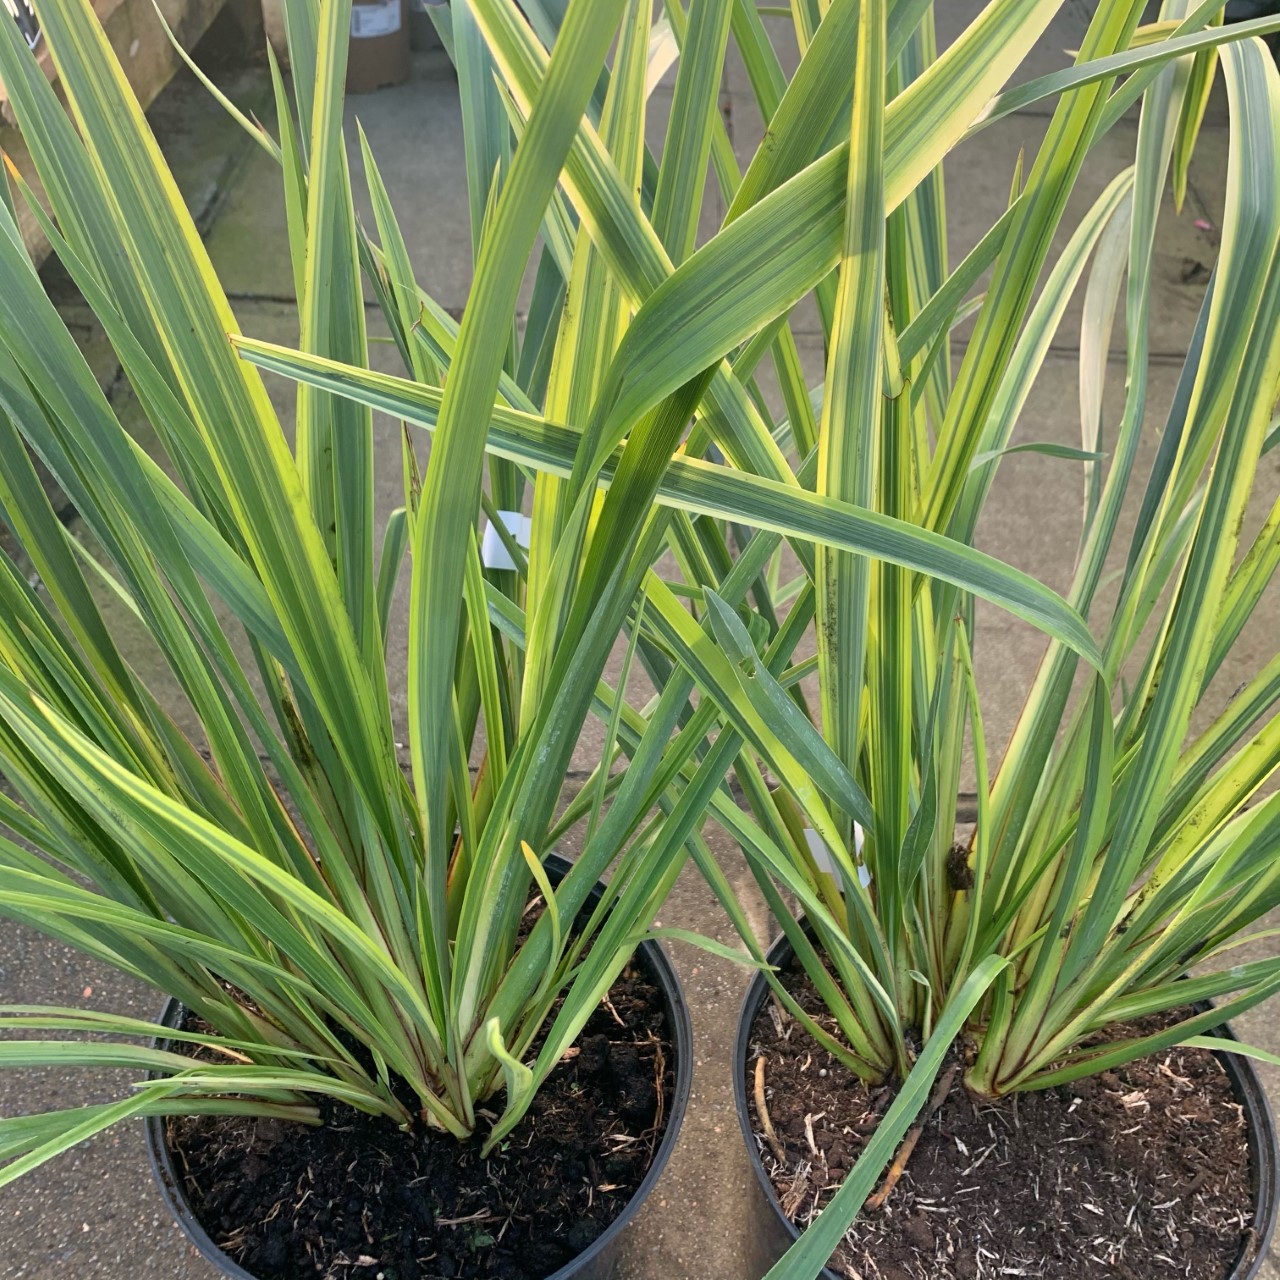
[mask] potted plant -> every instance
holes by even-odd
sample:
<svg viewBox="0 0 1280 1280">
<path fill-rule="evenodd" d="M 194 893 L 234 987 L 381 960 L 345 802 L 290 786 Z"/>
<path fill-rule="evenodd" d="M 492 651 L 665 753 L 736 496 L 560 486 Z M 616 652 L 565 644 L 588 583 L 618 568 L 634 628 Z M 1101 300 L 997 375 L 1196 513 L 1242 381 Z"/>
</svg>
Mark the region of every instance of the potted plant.
<svg viewBox="0 0 1280 1280">
<path fill-rule="evenodd" d="M 795 447 L 797 481 L 886 518 L 968 546 L 1005 454 L 1034 448 L 1084 468 L 1083 526 L 1069 600 L 1097 641 L 1053 635 L 999 767 L 991 778 L 971 656 L 973 594 L 929 565 L 851 556 L 822 541 L 790 585 L 771 574 L 774 599 L 751 611 L 703 586 L 701 623 L 650 595 L 655 630 L 748 750 L 735 771 L 752 816 L 717 796 L 712 815 L 737 837 L 784 935 L 745 1003 L 736 1082 L 745 1133 L 769 1200 L 763 1249 L 771 1261 L 806 1222 L 815 1224 L 770 1276 L 835 1275 L 1062 1274 L 1089 1264 L 1133 1274 L 1253 1275 L 1275 1219 L 1275 1134 L 1256 1077 L 1211 1031 L 1280 989 L 1280 959 L 1235 960 L 1280 896 L 1279 800 L 1264 790 L 1277 765 L 1277 660 L 1268 661 L 1225 705 L 1211 682 L 1273 578 L 1280 549 L 1265 453 L 1276 441 L 1280 80 L 1255 27 L 1205 31 L 1214 7 L 1166 4 L 1158 26 L 1138 31 L 1141 3 L 1100 4 L 1073 68 L 999 94 L 1025 50 L 1013 28 L 1036 6 L 992 6 L 938 58 L 929 10 L 833 2 L 780 99 L 757 74 L 770 140 L 743 182 L 785 160 L 794 186 L 838 154 L 848 180 L 830 215 L 844 233 L 838 275 L 817 293 L 827 344 L 824 386 L 791 388 L 776 438 Z M 1153 231 L 1170 172 L 1180 191 L 1214 71 L 1212 44 L 1236 36 L 1219 50 L 1231 110 L 1229 171 L 1220 255 L 1149 476 L 1136 466 L 1147 394 Z M 1040 152 L 1015 179 L 1008 211 L 957 268 L 947 271 L 939 158 L 957 139 L 1019 105 L 1060 93 Z M 1015 441 L 1014 425 L 1078 283 L 1087 276 L 1080 343 L 1082 443 Z M 1050 264 L 1050 248 L 1089 147 L 1140 100 L 1135 164 L 1107 187 Z M 1102 399 L 1113 311 L 1124 296 L 1124 411 L 1104 436 Z M 934 117 L 927 157 L 905 146 L 921 102 L 952 104 Z M 976 776 L 976 821 L 956 823 L 968 749 Z M 932 1101 L 886 1178 L 879 1176 L 919 1105 Z M 722 898 L 754 948 L 747 917 L 709 867 Z M 816 658 L 795 656 L 809 618 L 816 618 Z M 1265 514 L 1258 534 L 1240 532 L 1250 502 Z M 904 1079 L 889 1134 L 875 1124 Z M 974 318 L 950 367 L 953 325 Z M 1041 1164 L 1011 1137 L 1016 1131 L 1040 1146 Z M 797 691 L 817 671 L 813 711 Z M 970 99 L 948 84 L 962 66 Z M 745 46 L 767 68 L 766 43 Z M 874 1205 L 844 1234 L 870 1193 Z"/>
<path fill-rule="evenodd" d="M 366 363 L 363 268 L 411 375 L 440 411 L 426 466 L 403 435 L 404 505 L 376 527 L 370 409 L 302 385 L 292 448 L 258 373 L 227 340 L 238 328 L 194 225 L 87 0 L 36 0 L 66 111 L 11 23 L 0 23 L 0 71 L 41 179 L 48 213 L 14 173 L 0 211 L 0 495 L 0 769 L 0 911 L 157 986 L 173 1000 L 157 1025 L 78 1009 L 0 1008 L 0 1066 L 131 1068 L 151 1073 L 114 1103 L 0 1120 L 0 1184 L 120 1120 L 147 1117 L 159 1176 L 191 1236 L 228 1274 L 287 1275 L 297 1259 L 415 1277 L 483 1267 L 499 1275 L 605 1275 L 618 1229 L 633 1215 L 669 1155 L 688 1095 L 691 1062 L 684 999 L 649 928 L 728 762 L 698 760 L 699 736 L 676 733 L 683 698 L 636 712 L 624 692 L 643 626 L 638 582 L 665 545 L 669 507 L 649 518 L 649 495 L 671 455 L 646 453 L 638 425 L 601 502 L 596 482 L 617 441 L 579 438 L 532 491 L 524 465 L 486 453 L 491 415 L 587 396 L 616 347 L 625 315 L 587 235 L 568 222 L 555 184 L 625 10 L 626 20 L 600 126 L 622 171 L 638 177 L 648 23 L 634 4 L 572 4 L 534 108 L 513 148 L 496 85 L 483 81 L 502 127 L 468 141 L 480 174 L 475 288 L 460 325 L 420 293 L 371 155 L 366 161 L 377 227 L 357 226 L 341 127 L 350 0 L 289 0 L 294 102 L 277 74 L 278 138 L 248 126 L 282 165 L 303 350 L 317 358 Z M 12 202 L 26 199 L 104 330 L 157 441 L 149 454 L 128 434 L 25 257 Z M 539 229 L 550 228 L 525 343 L 512 334 L 517 293 Z M 588 715 L 602 724 L 601 767 L 580 791 L 571 784 L 573 754 Z M 31 459 L 44 465 L 83 518 L 84 543 L 57 520 Z M 407 675 L 388 656 L 398 581 L 408 594 Z M 505 437 L 536 453 L 544 436 L 532 418 L 506 416 Z M 456 47 L 484 54 L 470 7 L 453 6 Z M 556 863 L 552 849 L 576 825 L 577 859 Z M 619 635 L 628 653 L 607 681 L 602 674 Z M 486 548 L 476 518 L 483 507 L 495 529 Z M 515 519 L 533 496 L 527 541 Z M 610 769 L 621 742 L 632 767 Z"/>
</svg>

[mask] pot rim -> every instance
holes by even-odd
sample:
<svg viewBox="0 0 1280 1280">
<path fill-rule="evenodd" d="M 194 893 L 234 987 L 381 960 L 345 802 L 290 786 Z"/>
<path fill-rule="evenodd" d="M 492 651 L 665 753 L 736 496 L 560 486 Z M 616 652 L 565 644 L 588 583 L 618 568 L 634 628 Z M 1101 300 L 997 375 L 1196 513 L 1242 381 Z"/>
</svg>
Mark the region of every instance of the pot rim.
<svg viewBox="0 0 1280 1280">
<path fill-rule="evenodd" d="M 632 958 L 648 970 L 663 995 L 670 1028 L 676 1071 L 666 1126 L 648 1171 L 620 1215 L 581 1253 L 545 1280 L 573 1280 L 611 1247 L 644 1204 L 669 1161 L 680 1132 L 690 1098 L 693 1072 L 692 1023 L 683 989 L 671 959 L 657 941 L 645 940 L 638 945 Z M 209 1236 L 188 1202 L 165 1138 L 165 1116 L 148 1116 L 144 1123 L 148 1161 L 161 1197 L 168 1211 L 200 1255 L 231 1280 L 261 1280 L 229 1257 Z M 188 1012 L 177 999 L 168 999 L 158 1023 L 168 1028 L 176 1028 Z M 572 865 L 567 859 L 553 853 L 544 859 L 544 866 L 556 880 Z M 599 883 L 591 894 L 597 900 L 604 888 Z"/>
<path fill-rule="evenodd" d="M 1266 1259 L 1278 1218 L 1277 1190 L 1280 1173 L 1280 1146 L 1273 1109 L 1252 1060 L 1240 1054 L 1215 1051 L 1246 1117 L 1254 1197 L 1253 1223 L 1227 1280 L 1256 1280 Z M 770 990 L 764 972 L 755 972 L 741 1004 L 733 1058 L 735 1107 L 752 1172 L 773 1214 L 791 1241 L 798 1240 L 802 1232 L 783 1211 L 764 1167 L 748 1111 L 745 1072 L 752 1025 Z M 783 963 L 795 953 L 785 934 L 780 934 L 770 945 L 765 956 L 771 965 Z M 1238 1040 L 1228 1023 L 1209 1033 L 1224 1039 Z M 824 1265 L 818 1280 L 841 1280 L 834 1272 Z M 1244 1261 L 1252 1236 L 1254 1252 L 1251 1262 Z M 1212 1001 L 1199 1001 L 1196 1007 L 1212 1008 Z"/>
</svg>

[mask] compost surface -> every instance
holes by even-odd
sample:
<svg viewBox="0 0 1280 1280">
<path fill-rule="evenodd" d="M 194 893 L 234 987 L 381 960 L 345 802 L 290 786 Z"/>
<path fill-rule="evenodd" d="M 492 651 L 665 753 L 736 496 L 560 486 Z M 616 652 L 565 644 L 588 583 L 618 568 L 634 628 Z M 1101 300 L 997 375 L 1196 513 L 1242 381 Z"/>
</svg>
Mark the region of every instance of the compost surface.
<svg viewBox="0 0 1280 1280">
<path fill-rule="evenodd" d="M 188 1201 L 207 1232 L 230 1257 L 261 1280 L 470 1280 L 542 1280 L 579 1255 L 622 1213 L 651 1165 L 669 1115 L 675 1073 L 671 1037 L 662 992 L 637 965 L 627 969 L 539 1092 L 524 1120 L 487 1159 L 481 1159 L 479 1138 L 464 1144 L 422 1126 L 410 1133 L 339 1103 L 321 1104 L 322 1127 L 237 1117 L 181 1117 L 168 1122 L 167 1137 Z"/>
<path fill-rule="evenodd" d="M 991 1103 L 974 1099 L 964 1089 L 960 1070 L 944 1102 L 929 1120 L 901 1179 L 878 1211 L 863 1211 L 829 1265 L 836 1274 L 859 1280 L 979 1280 L 1008 1276 L 1110 1280 L 1167 1280 L 1172 1276 L 1224 1280 L 1250 1243 L 1253 1188 L 1245 1121 L 1226 1072 L 1207 1050 L 1175 1048 L 1092 1078 Z M 781 1204 L 795 1223 L 804 1226 L 829 1201 L 895 1096 L 890 1088 L 869 1089 L 768 998 L 754 1021 L 746 1070 L 746 1092 L 763 1160 Z M 803 971 L 792 961 L 782 980 L 806 1011 L 835 1034 L 835 1026 Z M 764 1056 L 765 1104 L 776 1135 L 777 1149 L 766 1142 L 754 1100 L 756 1061 Z M 1181 1019 L 1178 1014 L 1128 1028 L 1107 1028 L 1105 1039 L 1148 1031 Z"/>
</svg>

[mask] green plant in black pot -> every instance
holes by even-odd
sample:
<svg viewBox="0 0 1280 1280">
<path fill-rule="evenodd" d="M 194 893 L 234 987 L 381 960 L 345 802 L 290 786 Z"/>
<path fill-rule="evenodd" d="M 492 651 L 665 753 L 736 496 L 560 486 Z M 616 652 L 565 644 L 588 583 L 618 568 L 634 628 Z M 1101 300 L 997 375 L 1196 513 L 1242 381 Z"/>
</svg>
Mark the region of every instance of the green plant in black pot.
<svg viewBox="0 0 1280 1280">
<path fill-rule="evenodd" d="M 906 1080 L 917 1107 L 949 1052 L 949 1082 L 981 1103 L 1073 1087 L 1172 1046 L 1219 1047 L 1211 1029 L 1280 990 L 1280 959 L 1236 959 L 1280 901 L 1280 798 L 1267 788 L 1280 761 L 1280 660 L 1268 654 L 1227 702 L 1214 680 L 1273 581 L 1280 552 L 1273 467 L 1280 297 L 1280 79 L 1261 39 L 1275 19 L 1219 29 L 1214 5 L 1166 4 L 1156 24 L 1139 29 L 1142 3 L 1097 5 L 1074 67 L 1001 91 L 1057 5 L 992 4 L 939 55 L 930 7 L 834 2 L 801 45 L 802 61 L 779 99 L 760 98 L 771 131 L 761 168 L 788 164 L 792 188 L 830 172 L 831 223 L 806 237 L 826 355 L 821 385 L 793 384 L 774 437 L 790 449 L 794 482 L 820 499 L 854 504 L 884 532 L 872 557 L 849 554 L 820 533 L 753 609 L 701 583 L 698 617 L 656 592 L 647 613 L 668 650 L 720 709 L 719 728 L 747 745 L 735 772 L 748 808 L 717 796 L 712 815 L 739 841 L 786 940 L 786 972 L 765 974 L 790 1052 L 835 1069 L 868 1099 Z M 1043 501 L 1082 492 L 1079 544 L 1067 594 L 1071 615 L 1047 621 L 1031 588 L 999 602 L 1037 621 L 1051 637 L 998 768 L 990 765 L 973 660 L 977 525 L 1011 452 L 1056 457 L 1064 479 Z M 1178 199 L 1218 66 L 1231 116 L 1213 142 L 1230 148 L 1219 254 L 1157 449 L 1141 457 L 1150 376 L 1155 227 L 1170 179 Z M 912 1107 L 898 1108 L 846 1179 L 861 1111 L 828 1117 L 829 1139 L 844 1144 L 832 1167 L 801 1121 L 821 1126 L 822 1103 L 795 1100 L 796 1077 L 779 1074 L 776 1099 L 795 1131 L 772 1132 L 765 1083 L 739 1079 L 755 1130 L 801 1225 L 829 1206 L 776 1275 L 812 1275 L 826 1262 L 912 1121 Z M 1007 209 L 957 267 L 949 267 L 940 160 L 955 144 L 1035 101 L 1053 105 L 1039 152 L 1019 164 Z M 1080 437 L 1046 441 L 1014 432 L 1080 283 Z M 1136 151 L 1074 226 L 1064 216 L 1089 155 L 1137 106 Z M 1114 312 L 1122 299 L 1125 377 L 1119 411 L 1104 401 Z M 891 543 L 907 528 L 935 542 L 937 559 L 917 559 Z M 711 879 L 754 949 L 750 920 L 710 866 Z M 1014 1251 L 989 1265 L 1066 1265 Z M 956 798 L 974 777 L 977 803 L 960 824 Z M 956 1226 L 971 1263 L 988 1237 Z M 951 1264 L 928 1251 L 912 1263 L 928 1276 Z M 1231 1266 L 1242 1236 L 1232 1221 L 1222 1247 Z M 758 40 L 743 57 L 767 66 L 770 51 Z M 813 618 L 817 654 L 797 648 Z M 762 990 L 749 1008 L 769 1028 Z"/>
</svg>

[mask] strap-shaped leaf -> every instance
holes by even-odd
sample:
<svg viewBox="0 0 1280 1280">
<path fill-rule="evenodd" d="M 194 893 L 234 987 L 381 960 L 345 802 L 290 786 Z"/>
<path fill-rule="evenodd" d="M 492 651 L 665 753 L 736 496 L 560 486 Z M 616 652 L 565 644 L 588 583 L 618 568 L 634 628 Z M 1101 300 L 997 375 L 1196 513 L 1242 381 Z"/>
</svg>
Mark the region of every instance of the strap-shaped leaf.
<svg viewBox="0 0 1280 1280">
<path fill-rule="evenodd" d="M 839 273 L 818 440 L 816 492 L 851 505 L 877 511 L 877 461 L 880 450 L 894 446 L 881 440 L 883 429 L 897 430 L 884 402 L 896 389 L 886 387 L 887 351 L 885 339 L 885 146 L 886 6 L 881 0 L 864 0 L 857 8 L 857 35 L 852 116 Z M 870 615 L 871 567 L 867 560 L 820 544 L 815 562 L 819 680 L 823 734 L 847 770 L 857 766 Z"/>
<path fill-rule="evenodd" d="M 878 1128 L 822 1213 L 766 1275 L 764 1280 L 815 1280 L 872 1191 L 904 1135 L 924 1105 L 945 1056 L 965 1020 L 1007 963 L 1002 958 L 990 956 L 977 965 L 943 1015 Z"/>
<path fill-rule="evenodd" d="M 893 560 L 924 574 L 940 577 L 1006 608 L 1042 628 L 1092 663 L 1098 652 L 1085 624 L 1056 594 L 1032 578 L 977 551 L 903 521 L 881 516 L 799 489 L 702 461 L 675 460 L 666 468 L 656 493 L 657 501 L 695 513 L 736 520 L 788 536 Z M 236 337 L 235 344 L 249 360 L 288 377 L 314 379 L 325 387 L 364 399 L 371 405 L 433 430 L 438 420 L 442 393 L 385 375 L 344 367 L 258 340 Z M 568 474 L 577 455 L 578 431 L 497 406 L 491 411 L 489 448 L 530 465 Z M 602 471 L 601 482 L 611 482 L 612 464 Z"/>
<path fill-rule="evenodd" d="M 741 620 L 714 591 L 708 589 L 703 592 L 713 636 L 729 662 L 722 667 L 726 676 L 731 670 L 738 687 L 758 713 L 761 719 L 783 743 L 786 751 L 847 814 L 869 827 L 874 821 L 867 799 L 841 760 L 825 743 L 819 733 L 761 661 Z"/>
<path fill-rule="evenodd" d="M 480 247 L 471 297 L 462 321 L 411 542 L 415 568 L 410 600 L 409 729 L 416 792 L 424 823 L 427 891 L 436 969 L 448 976 L 450 964 L 444 924 L 449 837 L 446 800 L 449 758 L 442 727 L 450 722 L 464 560 L 477 507 L 484 453 L 484 435 L 474 427 L 488 418 L 498 386 L 506 345 L 493 342 L 491 333 L 510 324 L 524 268 L 539 225 L 527 213 L 544 208 L 551 196 L 621 14 L 621 0 L 572 0 L 540 93 Z M 477 0 L 477 13 L 497 0 Z"/>
</svg>

